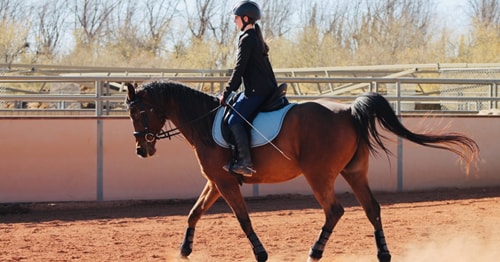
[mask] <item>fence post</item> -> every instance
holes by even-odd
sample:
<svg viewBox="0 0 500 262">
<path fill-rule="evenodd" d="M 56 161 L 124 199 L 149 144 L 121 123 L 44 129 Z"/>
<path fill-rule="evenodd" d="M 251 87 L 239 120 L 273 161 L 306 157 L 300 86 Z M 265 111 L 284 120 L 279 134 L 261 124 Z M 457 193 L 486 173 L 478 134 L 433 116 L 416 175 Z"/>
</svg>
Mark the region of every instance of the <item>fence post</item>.
<svg viewBox="0 0 500 262">
<path fill-rule="evenodd" d="M 254 197 L 256 197 L 260 195 L 259 190 L 259 186 L 258 184 L 254 184 L 252 188 L 253 189 L 253 193 L 252 191 Z"/>
<path fill-rule="evenodd" d="M 96 99 L 95 104 L 97 124 L 97 132 L 96 136 L 97 140 L 97 171 L 96 169 L 97 177 L 96 185 L 97 197 L 97 201 L 103 201 L 103 142 L 103 124 L 102 113 L 103 104 L 101 99 L 102 95 L 102 91 L 101 87 L 102 85 L 101 81 L 95 81 Z"/>
<path fill-rule="evenodd" d="M 495 82 L 490 85 L 490 96 L 491 98 L 498 97 L 498 84 Z M 488 109 L 493 109 L 493 108 L 497 109 L 498 107 L 498 101 L 492 99 L 490 102 L 490 108 Z"/>
<path fill-rule="evenodd" d="M 402 138 L 398 136 L 397 141 L 397 191 L 399 192 L 403 191 L 403 142 Z M 396 91 L 397 95 L 396 108 L 396 114 L 401 122 L 402 122 L 401 106 L 401 82 L 397 80 L 396 86 L 397 90 Z"/>
</svg>

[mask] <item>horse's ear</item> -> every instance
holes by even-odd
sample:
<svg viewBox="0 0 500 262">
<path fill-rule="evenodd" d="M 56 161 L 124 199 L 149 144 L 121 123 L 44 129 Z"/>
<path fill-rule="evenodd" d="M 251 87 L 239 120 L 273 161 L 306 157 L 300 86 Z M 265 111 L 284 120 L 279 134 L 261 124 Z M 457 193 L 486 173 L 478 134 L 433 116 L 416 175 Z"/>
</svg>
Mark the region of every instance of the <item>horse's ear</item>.
<svg viewBox="0 0 500 262">
<path fill-rule="evenodd" d="M 133 101 L 135 99 L 136 91 L 135 93 L 135 88 L 137 85 L 136 83 L 135 86 L 130 83 L 125 83 L 125 84 L 127 87 L 128 92 L 127 96 L 127 100 L 129 101 Z"/>
</svg>

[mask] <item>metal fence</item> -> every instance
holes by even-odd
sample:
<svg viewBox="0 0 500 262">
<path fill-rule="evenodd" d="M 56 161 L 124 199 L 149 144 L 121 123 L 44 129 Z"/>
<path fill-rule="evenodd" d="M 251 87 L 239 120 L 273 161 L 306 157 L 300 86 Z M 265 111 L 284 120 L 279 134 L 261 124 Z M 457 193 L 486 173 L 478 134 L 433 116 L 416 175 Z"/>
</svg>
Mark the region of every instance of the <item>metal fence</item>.
<svg viewBox="0 0 500 262">
<path fill-rule="evenodd" d="M 369 76 L 366 69 L 356 69 L 365 74 L 361 77 L 349 77 L 341 76 L 341 72 L 354 75 L 353 71 L 345 70 L 330 71 L 321 69 L 277 70 L 277 81 L 289 83 L 288 98 L 292 101 L 308 101 L 316 98 L 333 97 L 347 103 L 353 101 L 360 93 L 369 91 L 382 93 L 391 103 L 399 116 L 406 114 L 464 114 L 468 115 L 477 114 L 483 110 L 497 110 L 500 99 L 498 89 L 500 82 L 500 66 L 493 68 L 480 68 L 472 71 L 477 72 L 486 70 L 492 73 L 485 78 L 443 78 L 442 71 L 438 75 L 435 70 L 420 70 L 399 68 L 382 73 L 372 68 L 379 76 Z M 93 73 L 75 72 L 58 73 L 54 76 L 40 75 L 15 75 L 4 73 L 0 75 L 0 117 L 58 117 L 62 116 L 81 117 L 97 117 L 98 150 L 97 154 L 99 186 L 101 194 L 97 197 L 102 200 L 102 163 L 103 155 L 102 140 L 103 134 L 102 119 L 112 117 L 125 117 L 127 113 L 124 104 L 125 92 L 123 84 L 127 82 L 142 82 L 158 79 L 182 82 L 202 91 L 214 94 L 221 92 L 228 79 L 229 71 L 185 71 L 175 74 L 175 70 L 168 74 L 159 72 L 152 75 L 144 73 L 113 75 L 97 75 L 94 68 Z M 401 152 L 402 142 L 398 141 L 398 189 L 402 188 Z M 433 73 L 433 77 L 423 77 Z M 319 72 L 325 73 L 320 77 Z M 179 76 L 182 72 L 186 75 Z"/>
<path fill-rule="evenodd" d="M 498 109 L 499 94 L 498 89 L 500 78 L 482 79 L 420 78 L 400 77 L 396 78 L 376 77 L 278 77 L 278 82 L 285 82 L 292 86 L 299 84 L 302 86 L 300 92 L 296 92 L 294 88 L 289 88 L 287 95 L 291 101 L 305 101 L 317 98 L 332 97 L 347 102 L 354 100 L 362 92 L 370 91 L 382 93 L 392 104 L 397 114 L 411 113 L 462 114 L 476 114 L 482 110 Z M 129 82 L 139 82 L 150 81 L 158 78 L 131 76 L 127 77 L 118 76 L 0 76 L 0 116 L 95 116 L 99 117 L 124 116 L 126 112 L 123 102 L 125 95 L 122 83 Z M 205 92 L 216 94 L 222 91 L 228 77 L 175 76 L 161 79 L 183 82 Z M 323 90 L 323 86 L 329 86 L 328 92 Z"/>
</svg>

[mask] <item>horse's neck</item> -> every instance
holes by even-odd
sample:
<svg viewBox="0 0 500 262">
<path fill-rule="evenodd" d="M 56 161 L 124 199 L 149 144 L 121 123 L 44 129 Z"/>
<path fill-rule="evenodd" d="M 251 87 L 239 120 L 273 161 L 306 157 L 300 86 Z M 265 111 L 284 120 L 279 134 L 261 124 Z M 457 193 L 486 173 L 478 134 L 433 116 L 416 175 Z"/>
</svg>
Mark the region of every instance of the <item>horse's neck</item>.
<svg viewBox="0 0 500 262">
<path fill-rule="evenodd" d="M 196 95 L 188 96 L 190 100 L 187 100 L 185 95 L 182 97 L 175 98 L 170 100 L 173 104 L 169 107 L 177 109 L 175 110 L 171 110 L 169 119 L 179 130 L 192 146 L 201 143 L 207 143 L 207 137 L 211 137 L 211 127 L 214 120 L 215 112 L 212 112 L 218 105 L 209 101 L 210 97 L 201 95 Z"/>
</svg>

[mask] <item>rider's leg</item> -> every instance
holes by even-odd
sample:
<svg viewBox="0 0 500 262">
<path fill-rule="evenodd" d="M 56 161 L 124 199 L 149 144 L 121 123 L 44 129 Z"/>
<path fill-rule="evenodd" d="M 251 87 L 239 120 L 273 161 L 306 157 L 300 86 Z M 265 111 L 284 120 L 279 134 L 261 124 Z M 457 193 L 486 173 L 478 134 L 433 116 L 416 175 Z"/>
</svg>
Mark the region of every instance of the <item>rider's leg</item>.
<svg viewBox="0 0 500 262">
<path fill-rule="evenodd" d="M 260 106 L 264 101 L 266 97 L 256 96 L 252 96 L 248 97 L 242 94 L 239 98 L 234 106 L 228 121 L 229 127 L 233 135 L 237 150 L 237 160 L 235 164 L 223 166 L 223 168 L 242 175 L 245 176 L 251 176 L 255 171 L 253 168 L 253 164 L 251 160 L 250 143 L 250 137 L 247 129 L 248 125 L 247 121 L 250 122 Z"/>
</svg>

